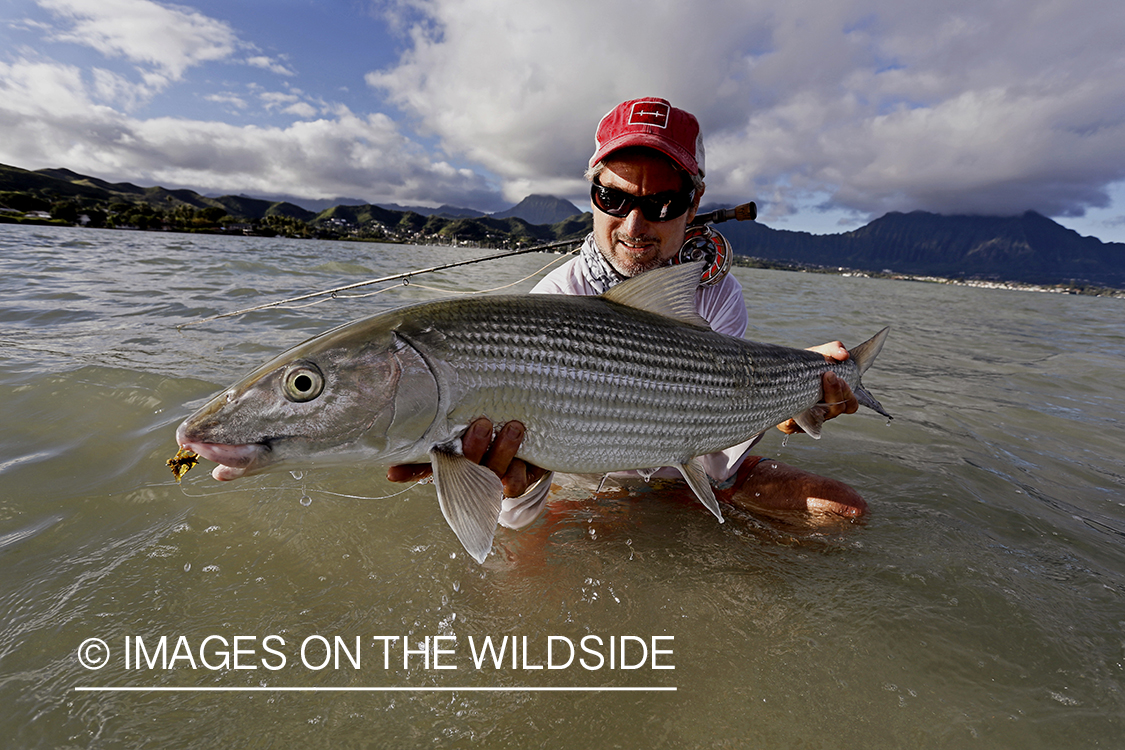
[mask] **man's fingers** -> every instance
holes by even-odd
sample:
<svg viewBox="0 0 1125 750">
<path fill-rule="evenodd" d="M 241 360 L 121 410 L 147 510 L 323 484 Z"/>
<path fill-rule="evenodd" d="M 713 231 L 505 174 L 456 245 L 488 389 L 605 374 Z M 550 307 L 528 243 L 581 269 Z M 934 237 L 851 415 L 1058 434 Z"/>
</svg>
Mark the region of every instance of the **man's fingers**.
<svg viewBox="0 0 1125 750">
<path fill-rule="evenodd" d="M 524 428 L 521 422 L 512 421 L 505 424 L 496 435 L 481 462 L 502 478 L 505 476 L 517 453 L 524 437 Z"/>
<path fill-rule="evenodd" d="M 505 497 L 518 497 L 526 492 L 533 485 L 547 473 L 546 469 L 528 463 L 518 458 L 511 461 L 507 471 L 502 478 Z"/>
<path fill-rule="evenodd" d="M 462 452 L 465 457 L 490 469 L 500 477 L 507 496 L 514 497 L 521 495 L 533 484 L 546 473 L 544 469 L 527 464 L 523 461 L 515 458 L 525 434 L 524 426 L 518 421 L 507 422 L 494 437 L 492 422 L 483 416 L 471 423 L 462 436 Z M 431 464 L 404 464 L 392 466 L 388 469 L 387 478 L 393 482 L 405 482 L 416 481 L 432 474 Z"/>
<path fill-rule="evenodd" d="M 426 463 L 420 464 L 412 464 L 394 465 L 388 468 L 387 479 L 392 482 L 402 483 L 420 480 L 432 474 L 432 468 L 430 464 Z"/>
<path fill-rule="evenodd" d="M 481 463 L 492 441 L 493 429 L 491 421 L 484 416 L 471 423 L 462 437 L 462 452 L 464 456 L 474 463 Z"/>
<path fill-rule="evenodd" d="M 825 372 L 822 383 L 823 393 L 823 401 L 828 407 L 826 418 L 830 419 L 845 413 L 849 414 L 854 413 L 858 410 L 858 400 L 849 385 L 838 377 L 835 372 Z"/>
<path fill-rule="evenodd" d="M 808 351 L 814 351 L 821 354 L 831 360 L 840 361 L 844 361 L 848 359 L 850 355 L 843 343 L 839 341 L 832 341 L 818 346 L 810 347 Z"/>
<path fill-rule="evenodd" d="M 777 429 L 788 435 L 795 434 L 803 431 L 803 429 L 799 427 L 793 419 L 790 419 L 778 425 L 777 424 Z"/>
<path fill-rule="evenodd" d="M 835 372 L 827 371 L 822 377 L 822 389 L 823 393 L 821 404 L 824 409 L 825 420 L 832 419 L 843 414 L 855 413 L 858 409 L 859 403 L 851 388 L 845 381 L 841 380 Z M 794 434 L 804 431 L 792 418 L 778 425 L 777 428 L 785 434 Z"/>
</svg>

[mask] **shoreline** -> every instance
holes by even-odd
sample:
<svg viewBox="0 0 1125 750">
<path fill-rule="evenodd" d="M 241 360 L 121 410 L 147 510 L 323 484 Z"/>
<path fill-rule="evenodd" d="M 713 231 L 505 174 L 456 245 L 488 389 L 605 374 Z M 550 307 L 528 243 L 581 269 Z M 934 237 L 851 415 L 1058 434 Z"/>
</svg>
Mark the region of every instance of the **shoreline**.
<svg viewBox="0 0 1125 750">
<path fill-rule="evenodd" d="M 903 273 L 887 270 L 879 272 L 842 267 L 832 267 L 759 257 L 741 254 L 736 251 L 731 263 L 743 267 L 805 273 L 817 273 L 859 278 L 874 278 L 1014 291 L 1104 297 L 1125 299 L 1125 289 L 1075 281 L 1043 284 L 998 279 L 956 278 L 931 275 Z M 118 227 L 100 227 L 117 231 L 132 231 L 213 235 L 233 237 L 271 237 L 266 234 L 243 234 L 220 230 L 194 229 L 190 230 L 170 229 L 155 230 Z M 392 239 L 292 237 L 287 239 L 368 242 L 378 244 L 448 246 L 439 243 Z M 54 219 L 0 216 L 0 224 L 32 225 L 86 229 L 82 226 L 65 223 Z M 480 243 L 461 247 L 483 247 Z"/>
<path fill-rule="evenodd" d="M 830 267 L 754 257 L 736 253 L 731 263 L 744 267 L 805 273 L 818 273 L 845 277 L 887 279 L 924 283 L 932 283 L 979 288 L 1044 293 L 1104 297 L 1125 299 L 1125 290 L 1083 282 L 1060 282 L 1053 284 L 1039 284 L 1009 280 L 968 278 L 955 278 L 930 275 L 902 273 L 889 270 L 878 272 L 840 267 Z"/>
</svg>

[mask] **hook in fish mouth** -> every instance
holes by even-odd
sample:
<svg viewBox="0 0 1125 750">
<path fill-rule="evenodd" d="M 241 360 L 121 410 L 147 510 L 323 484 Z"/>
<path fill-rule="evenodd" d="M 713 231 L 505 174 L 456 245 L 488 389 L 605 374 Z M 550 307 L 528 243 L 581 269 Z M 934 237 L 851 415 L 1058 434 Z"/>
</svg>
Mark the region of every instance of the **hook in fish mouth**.
<svg viewBox="0 0 1125 750">
<path fill-rule="evenodd" d="M 217 444 L 191 441 L 183 434 L 182 425 L 177 435 L 177 441 L 180 447 L 193 452 L 200 457 L 219 464 L 212 472 L 213 478 L 219 481 L 229 481 L 255 472 L 263 462 L 263 457 L 272 451 L 268 441 L 236 445 Z"/>
</svg>

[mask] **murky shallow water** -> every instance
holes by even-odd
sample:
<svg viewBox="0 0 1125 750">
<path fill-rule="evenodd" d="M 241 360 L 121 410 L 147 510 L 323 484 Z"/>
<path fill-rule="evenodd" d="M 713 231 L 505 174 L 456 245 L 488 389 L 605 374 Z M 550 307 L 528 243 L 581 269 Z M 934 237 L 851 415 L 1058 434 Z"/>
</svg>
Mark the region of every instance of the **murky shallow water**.
<svg viewBox="0 0 1125 750">
<path fill-rule="evenodd" d="M 432 487 L 390 485 L 378 466 L 264 475 L 220 486 L 200 466 L 178 487 L 167 472 L 175 425 L 205 398 L 283 347 L 345 320 L 438 294 L 422 287 L 488 289 L 522 279 L 554 258 L 535 255 L 443 272 L 364 300 L 338 301 L 302 310 L 261 312 L 177 331 L 175 325 L 215 313 L 487 251 L 0 226 L 0 382 L 6 392 L 0 448 L 0 730 L 17 747 L 393 747 L 412 746 L 567 747 L 1117 747 L 1125 729 L 1125 494 L 1121 375 L 1125 317 L 1122 301 L 736 269 L 747 292 L 753 338 L 803 346 L 838 338 L 854 344 L 890 322 L 893 335 L 866 382 L 896 418 L 889 426 L 871 413 L 833 421 L 820 442 L 769 436 L 764 452 L 860 487 L 874 511 L 868 523 L 817 530 L 734 513 L 724 525 L 672 487 L 643 488 L 594 498 L 570 489 L 525 532 L 499 531 L 495 551 L 481 567 L 465 555 L 440 515 Z M 521 647 L 516 661 L 474 663 L 485 637 Z M 272 688 L 255 692 L 86 692 L 88 687 Z M 286 692 L 277 688 L 396 688 L 385 692 Z M 318 637 L 347 648 L 335 667 Z M 91 639 L 104 640 L 109 660 L 95 671 L 81 663 L 106 656 Z M 420 653 L 427 637 L 437 663 Z"/>
</svg>

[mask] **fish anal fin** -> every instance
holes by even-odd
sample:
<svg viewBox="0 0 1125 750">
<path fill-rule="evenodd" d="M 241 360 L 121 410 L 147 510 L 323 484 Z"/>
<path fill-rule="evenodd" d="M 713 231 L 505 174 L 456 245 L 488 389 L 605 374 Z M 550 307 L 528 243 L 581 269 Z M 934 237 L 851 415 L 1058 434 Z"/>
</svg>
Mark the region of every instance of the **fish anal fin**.
<svg viewBox="0 0 1125 750">
<path fill-rule="evenodd" d="M 720 523 L 724 522 L 722 514 L 700 457 L 695 457 L 690 462 L 676 466 L 689 486 L 698 498 L 716 517 Z"/>
<path fill-rule="evenodd" d="M 692 262 L 673 266 L 658 268 L 623 281 L 605 292 L 601 297 L 615 303 L 667 317 L 692 326 L 710 328 L 710 324 L 697 312 L 695 305 L 695 295 L 699 285 L 699 281 L 706 264 L 702 262 Z"/>
<path fill-rule="evenodd" d="M 490 551 L 502 505 L 503 489 L 500 479 L 489 469 L 471 461 L 448 446 L 436 446 L 429 451 L 441 512 L 469 555 L 482 564 Z"/>
<path fill-rule="evenodd" d="M 815 439 L 821 439 L 822 427 L 825 421 L 825 406 L 818 404 L 794 416 L 793 419 L 802 430 L 811 437 Z"/>
</svg>

